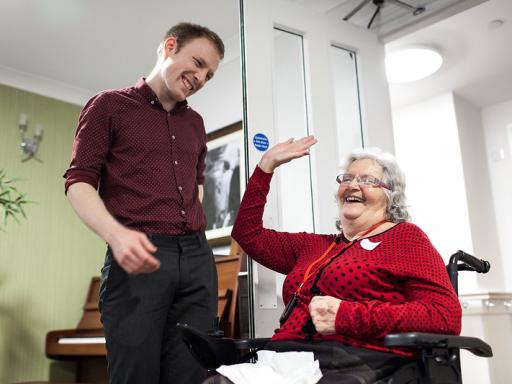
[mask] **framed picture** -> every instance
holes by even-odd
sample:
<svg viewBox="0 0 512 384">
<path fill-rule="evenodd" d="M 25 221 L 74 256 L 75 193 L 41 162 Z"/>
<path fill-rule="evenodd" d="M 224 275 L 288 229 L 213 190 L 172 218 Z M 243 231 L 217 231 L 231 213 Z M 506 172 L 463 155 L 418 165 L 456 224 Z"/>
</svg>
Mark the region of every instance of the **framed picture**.
<svg viewBox="0 0 512 384">
<path fill-rule="evenodd" d="M 242 122 L 239 122 L 207 134 L 208 150 L 205 161 L 206 165 L 203 202 L 202 202 L 207 221 L 206 236 L 211 246 L 228 245 L 231 240 L 230 235 L 239 207 L 242 194 L 245 187 L 243 177 L 245 173 L 243 150 Z"/>
</svg>

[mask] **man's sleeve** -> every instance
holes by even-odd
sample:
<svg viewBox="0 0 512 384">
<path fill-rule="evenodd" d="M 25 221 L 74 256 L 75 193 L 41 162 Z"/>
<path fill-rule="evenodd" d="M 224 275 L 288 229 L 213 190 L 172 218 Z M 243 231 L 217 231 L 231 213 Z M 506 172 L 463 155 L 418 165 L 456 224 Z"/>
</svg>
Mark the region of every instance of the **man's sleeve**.
<svg viewBox="0 0 512 384">
<path fill-rule="evenodd" d="M 73 145 L 70 166 L 64 174 L 65 182 L 65 194 L 71 185 L 77 182 L 86 182 L 97 190 L 102 168 L 108 154 L 111 136 L 111 111 L 107 94 L 99 94 L 92 98 L 81 111 Z"/>
</svg>

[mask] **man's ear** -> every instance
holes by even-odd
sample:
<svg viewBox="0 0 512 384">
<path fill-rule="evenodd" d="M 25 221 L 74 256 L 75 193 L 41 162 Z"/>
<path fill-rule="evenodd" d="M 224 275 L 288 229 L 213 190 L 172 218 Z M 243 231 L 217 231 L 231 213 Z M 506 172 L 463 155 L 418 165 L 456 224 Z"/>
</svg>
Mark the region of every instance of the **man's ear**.
<svg viewBox="0 0 512 384">
<path fill-rule="evenodd" d="M 165 40 L 163 46 L 164 52 L 164 57 L 167 57 L 176 52 L 177 50 L 178 45 L 177 40 L 174 36 L 170 36 Z"/>
</svg>

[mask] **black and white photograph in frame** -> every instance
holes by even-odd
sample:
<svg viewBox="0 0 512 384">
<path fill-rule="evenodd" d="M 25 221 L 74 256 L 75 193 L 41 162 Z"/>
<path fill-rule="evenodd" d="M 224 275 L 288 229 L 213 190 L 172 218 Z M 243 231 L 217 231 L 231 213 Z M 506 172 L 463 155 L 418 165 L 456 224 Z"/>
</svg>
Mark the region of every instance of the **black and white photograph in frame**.
<svg viewBox="0 0 512 384">
<path fill-rule="evenodd" d="M 241 175 L 244 175 L 243 158 L 241 155 L 242 148 L 242 130 L 237 130 L 207 142 L 208 150 L 205 161 L 205 177 L 203 203 L 203 207 L 207 221 L 206 236 L 208 240 L 226 237 L 230 235 L 239 207 L 243 186 Z"/>
</svg>

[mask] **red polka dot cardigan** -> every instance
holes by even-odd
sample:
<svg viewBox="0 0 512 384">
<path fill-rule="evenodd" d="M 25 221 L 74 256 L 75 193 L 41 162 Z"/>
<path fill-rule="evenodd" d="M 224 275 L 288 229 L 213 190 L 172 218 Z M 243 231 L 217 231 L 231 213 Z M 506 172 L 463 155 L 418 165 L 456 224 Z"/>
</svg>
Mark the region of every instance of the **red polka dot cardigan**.
<svg viewBox="0 0 512 384">
<path fill-rule="evenodd" d="M 451 286 L 443 260 L 422 230 L 410 223 L 401 223 L 386 231 L 367 239 L 372 243 L 379 243 L 373 250 L 366 250 L 359 240 L 338 255 L 346 244 L 342 241 L 334 246 L 325 260 L 331 261 L 322 269 L 316 286 L 321 295 L 332 296 L 342 300 L 336 316 L 336 335 L 323 336 L 315 332 L 312 340 L 336 340 L 352 346 L 411 355 L 400 349 L 386 349 L 381 341 L 387 334 L 413 331 L 438 333 L 459 334 L 461 326 L 461 308 L 457 297 Z M 303 281 L 305 271 L 311 262 L 320 257 L 334 240 L 336 235 L 324 235 L 305 233 L 287 233 L 264 228 L 262 224 L 262 217 L 272 175 L 256 167 L 248 185 L 231 235 L 252 258 L 263 265 L 287 276 L 283 286 L 283 299 L 286 304 Z M 308 305 L 314 294 L 311 290 L 313 282 L 319 273 L 314 273 L 301 289 L 297 302 L 290 316 L 275 332 L 272 340 L 305 339 L 307 335 L 304 327 L 310 319 Z"/>
</svg>

